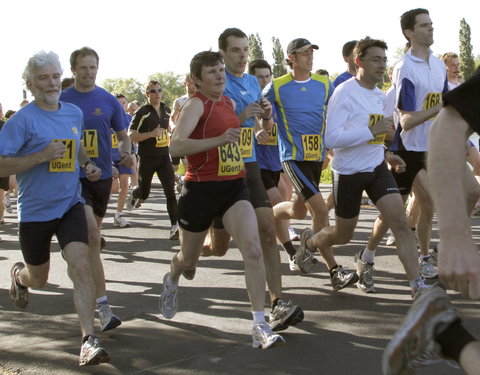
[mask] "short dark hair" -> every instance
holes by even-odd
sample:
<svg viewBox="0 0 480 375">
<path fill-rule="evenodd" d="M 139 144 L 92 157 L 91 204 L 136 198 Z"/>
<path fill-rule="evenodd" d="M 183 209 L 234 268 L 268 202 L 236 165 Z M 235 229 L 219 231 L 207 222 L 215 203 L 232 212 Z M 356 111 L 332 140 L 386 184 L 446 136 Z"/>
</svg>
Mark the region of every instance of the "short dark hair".
<svg viewBox="0 0 480 375">
<path fill-rule="evenodd" d="M 95 57 L 97 62 L 97 66 L 99 63 L 99 57 L 96 51 L 91 48 L 87 47 L 81 47 L 83 48 L 73 51 L 70 57 L 70 64 L 71 68 L 75 68 L 78 59 L 86 56 L 91 55 Z"/>
<path fill-rule="evenodd" d="M 216 52 L 209 50 L 211 51 L 203 51 L 196 54 L 192 59 L 190 63 L 190 75 L 199 79 L 203 79 L 201 75 L 203 66 L 213 66 L 224 62 L 222 54 L 220 52 Z M 198 88 L 197 85 L 194 86 Z"/>
<path fill-rule="evenodd" d="M 327 70 L 323 69 L 319 69 L 315 71 L 315 74 L 320 75 L 324 75 L 328 77 L 329 76 L 329 72 Z"/>
<path fill-rule="evenodd" d="M 162 88 L 163 88 L 160 82 L 154 79 L 150 80 L 148 82 L 144 87 L 145 91 L 147 91 L 147 88 L 150 86 L 158 85 Z"/>
<path fill-rule="evenodd" d="M 62 90 L 63 90 L 70 87 L 74 84 L 74 78 L 72 77 L 67 77 L 63 79 L 62 78 L 61 84 Z"/>
<path fill-rule="evenodd" d="M 388 48 L 387 44 L 383 41 L 382 40 L 372 39 L 368 36 L 358 41 L 353 51 L 354 59 L 355 60 L 358 58 L 362 58 L 365 56 L 368 49 L 374 47 L 378 47 L 382 49 L 387 50 Z"/>
<path fill-rule="evenodd" d="M 115 93 L 113 94 L 117 99 L 124 98 L 126 99 L 126 96 L 122 93 Z"/>
<path fill-rule="evenodd" d="M 354 48 L 357 43 L 357 40 L 351 40 L 343 45 L 342 50 L 342 56 L 344 57 L 348 57 L 352 52 Z"/>
<path fill-rule="evenodd" d="M 262 69 L 264 68 L 269 69 L 270 73 L 272 73 L 272 70 L 270 65 L 266 60 L 262 59 L 256 59 L 249 63 L 249 74 L 250 74 L 254 75 L 256 69 Z"/>
<path fill-rule="evenodd" d="M 237 28 L 226 28 L 220 35 L 218 39 L 218 46 L 220 50 L 225 51 L 226 51 L 228 47 L 228 43 L 227 38 L 231 36 L 237 37 L 240 38 L 248 38 L 246 34 L 241 30 Z"/>
<path fill-rule="evenodd" d="M 421 8 L 417 8 L 408 11 L 402 14 L 400 18 L 401 29 L 403 34 L 407 40 L 407 42 L 405 50 L 407 50 L 411 45 L 409 38 L 405 35 L 405 31 L 408 30 L 414 30 L 414 27 L 416 23 L 416 19 L 417 15 L 421 14 L 425 14 L 429 15 L 429 11 L 427 9 Z"/>
</svg>

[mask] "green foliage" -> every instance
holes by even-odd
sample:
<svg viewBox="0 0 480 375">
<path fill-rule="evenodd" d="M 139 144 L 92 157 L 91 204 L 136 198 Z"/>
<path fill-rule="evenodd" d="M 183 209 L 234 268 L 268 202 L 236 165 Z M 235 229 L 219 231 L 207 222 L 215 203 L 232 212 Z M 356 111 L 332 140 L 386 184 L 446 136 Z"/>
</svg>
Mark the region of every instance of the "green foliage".
<svg viewBox="0 0 480 375">
<path fill-rule="evenodd" d="M 273 49 L 273 53 L 272 53 L 274 61 L 272 68 L 272 70 L 274 78 L 276 78 L 284 75 L 287 74 L 287 70 L 285 66 L 285 57 L 279 38 L 275 37 L 272 37 Z"/>
<path fill-rule="evenodd" d="M 162 101 L 168 106 L 172 108 L 173 101 L 177 98 L 185 94 L 185 90 L 183 85 L 183 81 L 184 77 L 180 75 L 175 74 L 172 72 L 161 73 L 159 72 L 149 76 L 147 81 L 153 80 L 157 80 L 161 85 L 163 89 Z"/>
<path fill-rule="evenodd" d="M 329 163 L 327 167 L 327 168 L 324 169 L 321 174 L 320 183 L 329 184 L 333 183 L 332 182 L 332 174 L 330 166 L 331 163 Z"/>
<path fill-rule="evenodd" d="M 256 59 L 264 59 L 264 55 L 263 50 L 261 39 L 258 33 L 254 34 L 256 35 L 252 34 L 248 37 L 249 43 L 249 57 L 248 59 L 250 62 Z"/>
<path fill-rule="evenodd" d="M 124 78 L 110 79 L 110 78 L 104 80 L 102 84 L 103 88 L 112 94 L 121 93 L 125 95 L 128 102 L 135 100 L 139 100 L 140 102 L 144 102 L 145 98 L 143 92 L 143 86 L 140 82 L 135 79 L 131 78 Z"/>
<path fill-rule="evenodd" d="M 460 50 L 459 58 L 461 75 L 464 80 L 466 80 L 471 77 L 475 69 L 475 64 L 474 57 L 472 51 L 473 49 L 471 43 L 471 32 L 470 27 L 463 17 L 460 22 L 460 26 L 459 39 L 460 43 L 459 52 Z"/>
</svg>

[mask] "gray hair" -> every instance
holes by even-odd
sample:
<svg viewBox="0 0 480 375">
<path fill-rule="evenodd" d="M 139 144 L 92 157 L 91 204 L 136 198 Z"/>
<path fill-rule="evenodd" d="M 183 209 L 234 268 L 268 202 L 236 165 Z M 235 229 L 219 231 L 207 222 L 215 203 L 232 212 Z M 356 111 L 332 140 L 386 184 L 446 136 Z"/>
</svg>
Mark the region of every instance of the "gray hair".
<svg viewBox="0 0 480 375">
<path fill-rule="evenodd" d="M 42 67 L 50 63 L 50 64 L 54 65 L 58 67 L 61 75 L 63 72 L 58 55 L 52 51 L 46 52 L 42 50 L 34 54 L 29 60 L 23 72 L 22 77 L 26 83 L 32 79 L 34 72 L 37 68 Z"/>
</svg>

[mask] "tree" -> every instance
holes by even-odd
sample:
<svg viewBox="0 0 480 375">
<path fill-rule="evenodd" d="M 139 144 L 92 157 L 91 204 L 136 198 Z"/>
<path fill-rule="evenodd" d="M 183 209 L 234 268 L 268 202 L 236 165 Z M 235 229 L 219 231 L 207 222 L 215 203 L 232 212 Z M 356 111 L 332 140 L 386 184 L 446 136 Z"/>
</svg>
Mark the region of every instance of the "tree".
<svg viewBox="0 0 480 375">
<path fill-rule="evenodd" d="M 272 37 L 273 49 L 273 53 L 272 53 L 274 61 L 272 69 L 273 75 L 275 78 L 287 74 L 287 70 L 285 66 L 285 56 L 279 39 L 275 37 Z"/>
<path fill-rule="evenodd" d="M 183 76 L 175 74 L 172 72 L 161 73 L 159 72 L 149 76 L 147 80 L 157 80 L 161 85 L 163 89 L 162 101 L 171 108 L 174 100 L 179 97 L 185 94 L 185 90 L 183 84 Z"/>
<path fill-rule="evenodd" d="M 103 81 L 102 86 L 104 89 L 113 94 L 116 93 L 121 93 L 125 95 L 126 99 L 130 102 L 134 100 L 138 100 L 141 102 L 145 102 L 145 97 L 143 93 L 143 86 L 140 82 L 133 78 L 120 78 L 114 79 L 108 78 Z"/>
<path fill-rule="evenodd" d="M 260 37 L 258 33 L 256 33 L 256 35 L 252 34 L 248 37 L 249 45 L 249 61 L 252 61 L 256 59 L 264 59 L 264 55 L 262 47 L 262 43 Z"/>
<path fill-rule="evenodd" d="M 460 22 L 460 30 L 459 35 L 460 45 L 459 49 L 460 53 L 459 57 L 460 67 L 461 74 L 463 79 L 466 80 L 471 77 L 475 69 L 475 65 L 474 58 L 472 51 L 471 38 L 471 32 L 470 27 L 463 17 Z"/>
</svg>

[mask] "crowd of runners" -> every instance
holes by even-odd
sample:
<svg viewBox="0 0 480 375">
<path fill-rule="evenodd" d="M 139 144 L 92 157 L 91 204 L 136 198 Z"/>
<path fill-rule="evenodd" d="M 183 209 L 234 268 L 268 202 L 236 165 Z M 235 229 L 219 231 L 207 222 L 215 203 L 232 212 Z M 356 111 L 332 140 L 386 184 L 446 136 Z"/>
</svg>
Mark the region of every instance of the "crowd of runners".
<svg viewBox="0 0 480 375">
<path fill-rule="evenodd" d="M 264 349 L 286 344 L 279 332 L 308 319 L 300 306 L 282 296 L 281 250 L 288 254 L 290 272 L 305 274 L 314 272 L 320 257 L 327 266 L 333 292 L 355 284 L 364 293 L 375 293 L 375 249 L 390 229 L 389 243 L 396 247 L 412 297 L 412 308 L 383 354 L 384 374 L 404 374 L 438 357 L 458 362 L 469 375 L 480 373 L 480 343 L 464 328 L 445 291 L 448 287 L 474 299 L 480 298 L 480 255 L 471 238 L 469 218 L 480 196 L 480 155 L 467 136 L 480 129 L 480 111 L 475 102 L 480 94 L 479 74 L 462 84 L 456 54 L 446 52 L 440 60 L 432 54 L 433 26 L 427 9 L 413 9 L 401 15 L 401 30 L 407 41 L 405 52 L 391 72 L 392 88 L 385 93 L 377 87 L 387 72 L 386 42 L 368 37 L 345 43 L 341 52 L 348 68 L 331 83 L 327 71 L 312 72 L 315 51 L 320 47 L 304 38 L 293 39 L 286 48 L 288 74 L 273 79 L 271 66 L 263 59 L 248 61 L 249 44 L 247 35 L 237 27 L 224 30 L 218 38 L 218 52 L 204 51 L 193 56 L 185 82 L 186 94 L 175 100 L 171 110 L 162 100 L 163 87 L 159 81 L 149 80 L 144 89 L 146 103 L 130 102 L 120 93 L 109 93 L 95 84 L 100 58 L 95 50 L 84 46 L 69 56 L 73 80 L 63 80 L 59 57 L 53 52 L 38 52 L 29 59 L 22 78 L 34 99 L 0 124 L 0 220 L 4 209 L 11 213 L 13 192 L 17 190 L 18 230 L 23 259 L 11 267 L 10 297 L 15 307 L 26 308 L 30 290 L 44 287 L 49 274 L 51 236 L 56 235 L 73 284 L 74 300 L 82 334 L 79 365 L 92 365 L 110 361 L 110 356 L 95 334 L 94 315 L 97 310 L 102 332 L 118 327 L 122 322 L 109 305 L 100 250 L 106 245 L 100 231 L 112 192 L 118 194 L 114 225 L 123 228 L 131 225 L 123 211 L 138 209 L 149 196 L 155 173 L 160 181 L 171 225 L 169 240 L 180 240 L 180 251 L 172 258 L 170 270 L 163 278 L 159 312 L 167 319 L 173 319 L 178 309 L 178 293 L 181 276 L 194 280 L 199 256 L 224 256 L 232 236 L 244 259 L 245 283 L 252 310 L 252 346 Z M 352 270 L 337 263 L 333 246 L 349 243 L 355 231 L 365 192 L 379 213 L 365 247 L 352 258 Z M 330 196 L 323 196 L 319 187 L 321 173 L 331 159 L 332 189 Z M 436 209 L 439 223 L 440 246 L 430 249 L 433 216 Z M 312 225 L 298 236 L 289 221 L 306 219 L 308 214 Z M 271 300 L 265 313 L 266 289 Z M 179 174 L 181 163 L 186 173 Z"/>
</svg>

